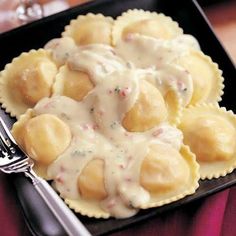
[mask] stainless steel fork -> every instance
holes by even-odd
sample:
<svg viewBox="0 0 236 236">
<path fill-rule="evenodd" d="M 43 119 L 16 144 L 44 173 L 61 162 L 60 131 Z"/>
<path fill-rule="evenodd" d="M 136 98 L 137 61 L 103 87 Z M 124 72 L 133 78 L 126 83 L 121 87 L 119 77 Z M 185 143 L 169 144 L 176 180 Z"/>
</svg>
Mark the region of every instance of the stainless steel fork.
<svg viewBox="0 0 236 236">
<path fill-rule="evenodd" d="M 75 215 L 66 205 L 58 195 L 51 187 L 46 181 L 36 175 L 36 173 L 32 170 L 33 162 L 20 148 L 17 144 L 6 125 L 0 116 L 0 170 L 6 173 L 18 173 L 22 172 L 28 177 L 32 180 L 33 185 L 37 191 L 39 193 L 58 220 L 69 236 L 87 236 L 91 235 L 82 223 L 78 219 Z"/>
</svg>

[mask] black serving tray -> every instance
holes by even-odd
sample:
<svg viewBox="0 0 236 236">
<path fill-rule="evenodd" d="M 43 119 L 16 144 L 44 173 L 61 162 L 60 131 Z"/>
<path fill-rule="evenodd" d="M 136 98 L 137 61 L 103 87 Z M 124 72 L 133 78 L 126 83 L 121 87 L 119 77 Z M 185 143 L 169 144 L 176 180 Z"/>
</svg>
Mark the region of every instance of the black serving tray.
<svg viewBox="0 0 236 236">
<path fill-rule="evenodd" d="M 89 12 L 97 13 L 101 13 L 105 15 L 115 17 L 119 15 L 124 11 L 135 8 L 160 12 L 170 16 L 179 23 L 186 33 L 194 35 L 198 40 L 203 51 L 207 54 L 212 57 L 213 61 L 218 63 L 225 79 L 225 86 L 223 98 L 221 105 L 236 112 L 236 102 L 234 99 L 234 88 L 236 88 L 236 75 L 235 67 L 227 54 L 215 35 L 201 9 L 196 1 L 186 0 L 179 0 L 177 1 L 169 0 L 98 0 L 76 7 L 72 8 L 57 14 L 45 18 L 18 28 L 0 35 L 0 70 L 15 57 L 22 52 L 43 47 L 46 42 L 55 37 L 60 37 L 61 33 L 64 29 L 65 25 L 69 24 L 70 20 L 77 17 L 80 14 L 85 14 Z M 229 187 L 236 183 L 236 171 L 224 177 L 208 181 L 200 181 L 200 186 L 196 193 L 178 201 L 161 207 L 142 211 L 132 218 L 122 220 L 110 219 L 106 220 L 92 219 L 78 215 L 80 219 L 86 226 L 93 235 L 98 235 L 107 234 L 121 229 L 145 220 L 163 212 L 188 203 Z M 16 192 L 23 210 L 26 222 L 33 235 L 39 236 L 60 236 L 65 235 L 64 230 L 53 216 L 35 191 L 31 183 L 24 177 L 20 175 L 13 175 L 11 179 L 16 188 Z M 2 109 L 0 114 L 11 127 L 13 120 Z"/>
</svg>

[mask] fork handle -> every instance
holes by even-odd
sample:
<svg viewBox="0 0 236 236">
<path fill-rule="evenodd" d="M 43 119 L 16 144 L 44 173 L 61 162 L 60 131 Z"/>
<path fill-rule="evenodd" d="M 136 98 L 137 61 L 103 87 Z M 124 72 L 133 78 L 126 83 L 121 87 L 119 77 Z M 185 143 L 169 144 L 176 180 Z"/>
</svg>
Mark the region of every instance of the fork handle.
<svg viewBox="0 0 236 236">
<path fill-rule="evenodd" d="M 78 219 L 73 212 L 69 209 L 58 195 L 46 181 L 41 178 L 36 176 L 36 177 L 32 178 L 32 179 L 34 186 L 38 193 L 39 193 L 58 220 L 69 236 L 92 236 L 89 232 L 85 227 Z"/>
</svg>

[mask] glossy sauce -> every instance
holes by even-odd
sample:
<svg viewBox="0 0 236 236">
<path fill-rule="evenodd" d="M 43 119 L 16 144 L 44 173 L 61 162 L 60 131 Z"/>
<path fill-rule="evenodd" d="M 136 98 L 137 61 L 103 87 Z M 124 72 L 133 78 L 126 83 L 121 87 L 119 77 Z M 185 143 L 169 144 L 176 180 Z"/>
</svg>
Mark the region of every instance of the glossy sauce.
<svg viewBox="0 0 236 236">
<path fill-rule="evenodd" d="M 175 40 L 162 42 L 148 37 L 140 37 L 132 36 L 130 40 L 122 41 L 115 49 L 109 46 L 97 44 L 80 47 L 74 47 L 73 42 L 69 40 L 71 44 L 65 44 L 65 39 L 57 39 L 47 44 L 47 48 L 51 48 L 53 57 L 58 63 L 67 62 L 70 68 L 74 70 L 84 71 L 90 74 L 95 87 L 81 102 L 62 96 L 55 96 L 43 99 L 36 105 L 35 110 L 36 115 L 47 113 L 56 115 L 69 125 L 73 137 L 70 145 L 62 155 L 48 167 L 48 175 L 54 180 L 56 187 L 63 197 L 73 199 L 80 199 L 77 182 L 80 174 L 83 169 L 92 159 L 97 158 L 104 160 L 104 177 L 105 187 L 108 197 L 101 202 L 102 208 L 117 218 L 129 217 L 137 213 L 135 206 L 147 203 L 151 196 L 139 183 L 141 164 L 148 153 L 150 145 L 154 143 L 166 143 L 179 150 L 182 143 L 182 133 L 177 129 L 168 125 L 167 123 L 163 123 L 145 132 L 127 132 L 121 125 L 123 117 L 133 107 L 140 93 L 140 81 L 148 76 L 151 82 L 156 84 L 164 95 L 171 85 L 175 90 L 183 92 L 183 97 L 186 105 L 192 96 L 192 81 L 188 73 L 181 68 L 170 64 L 175 57 L 186 51 L 189 46 L 198 47 L 194 39 L 181 37 Z M 187 47 L 184 42 L 188 42 Z"/>
<path fill-rule="evenodd" d="M 137 34 L 131 34 L 123 40 L 118 41 L 115 50 L 118 56 L 120 56 L 125 60 L 134 63 L 135 66 L 139 68 L 148 68 L 153 67 L 151 68 L 159 69 L 168 64 L 172 63 L 175 59 L 188 52 L 189 49 L 192 48 L 196 50 L 200 50 L 200 47 L 197 41 L 193 36 L 189 35 L 181 35 L 171 40 L 156 39 L 151 37 L 146 36 Z"/>
<path fill-rule="evenodd" d="M 139 93 L 138 89 L 131 89 L 135 91 L 129 94 L 130 99 L 121 97 L 115 93 L 112 94 L 103 86 L 98 85 L 91 94 L 84 99 L 83 102 L 77 102 L 67 97 L 59 96 L 55 96 L 51 98 L 46 98 L 40 101 L 35 108 L 36 115 L 47 113 L 56 115 L 69 125 L 71 129 L 73 138 L 69 147 L 57 160 L 48 167 L 48 175 L 55 180 L 56 187 L 62 195 L 67 198 L 75 199 L 79 198 L 79 194 L 77 186 L 77 179 L 81 172 L 88 162 L 94 158 L 99 158 L 104 160 L 105 164 L 105 186 L 109 197 L 102 203 L 103 207 L 114 216 L 118 218 L 128 217 L 136 213 L 136 210 L 129 205 L 137 205 L 148 202 L 149 198 L 149 193 L 142 188 L 139 183 L 140 169 L 143 160 L 147 154 L 149 149 L 149 145 L 156 142 L 162 142 L 170 144 L 178 150 L 182 142 L 182 135 L 180 131 L 166 124 L 162 124 L 144 133 L 135 133 L 127 132 L 121 125 L 121 117 L 132 105 L 135 101 L 135 93 Z M 115 81 L 122 85 L 127 86 L 127 78 L 122 82 L 121 77 L 113 75 L 113 89 L 116 85 Z M 135 82 L 133 81 L 128 86 L 135 86 Z M 111 85 L 111 83 L 105 83 L 105 85 Z M 111 202 L 114 207 L 110 208 Z M 104 81 L 108 82 L 108 78 Z"/>
<path fill-rule="evenodd" d="M 106 74 L 116 70 L 120 70 L 126 68 L 139 68 L 141 73 L 147 74 L 147 79 L 153 83 L 162 93 L 163 97 L 170 90 L 174 90 L 178 92 L 185 106 L 190 102 L 193 92 L 193 84 L 192 79 L 188 71 L 181 67 L 174 64 L 175 60 L 185 54 L 191 49 L 200 50 L 200 47 L 197 41 L 193 36 L 184 34 L 177 37 L 171 40 L 156 39 L 151 37 L 136 34 L 132 34 L 124 40 L 120 40 L 117 44 L 115 48 L 107 45 L 97 44 L 93 44 L 84 46 L 76 47 L 72 39 L 66 38 L 55 39 L 49 42 L 44 48 L 52 49 L 54 60 L 59 63 L 64 62 L 68 62 L 71 69 L 78 69 L 89 73 L 91 77 L 98 72 L 98 74 Z M 94 66 L 85 65 L 87 63 Z"/>
</svg>

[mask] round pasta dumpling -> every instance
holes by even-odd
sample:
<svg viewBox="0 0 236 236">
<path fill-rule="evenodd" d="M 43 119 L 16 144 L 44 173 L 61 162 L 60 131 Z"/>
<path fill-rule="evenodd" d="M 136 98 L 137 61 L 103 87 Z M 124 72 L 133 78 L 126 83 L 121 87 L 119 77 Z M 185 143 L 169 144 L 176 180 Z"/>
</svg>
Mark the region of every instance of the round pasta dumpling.
<svg viewBox="0 0 236 236">
<path fill-rule="evenodd" d="M 14 124 L 11 131 L 12 134 L 15 139 L 20 147 L 26 152 L 24 142 L 24 135 L 25 126 L 30 119 L 33 118 L 34 114 L 33 110 L 32 109 L 28 109 L 23 115 L 21 115 L 18 121 L 14 123 Z M 42 164 L 38 162 L 34 162 L 33 169 L 37 174 L 39 176 L 47 180 L 50 180 L 49 176 L 47 174 L 47 165 Z"/>
<path fill-rule="evenodd" d="M 190 50 L 189 53 L 184 54 L 175 61 L 176 64 L 181 66 L 188 71 L 192 78 L 193 82 L 193 94 L 191 100 L 189 104 L 193 105 L 202 102 L 219 102 L 223 93 L 223 86 L 224 88 L 223 82 L 222 71 L 219 69 L 217 64 L 213 62 L 209 56 L 207 56 L 198 50 Z"/>
<path fill-rule="evenodd" d="M 110 17 L 106 17 L 101 14 L 95 14 L 89 13 L 86 15 L 82 15 L 77 17 L 77 19 L 71 21 L 69 25 L 67 26 L 66 26 L 65 30 L 62 34 L 63 37 L 70 37 L 74 39 L 77 45 L 98 44 L 106 44 L 111 45 L 111 31 L 113 23 L 113 19 Z"/>
<path fill-rule="evenodd" d="M 179 152 L 175 149 L 168 145 L 152 145 L 148 154 L 143 161 L 141 168 L 140 177 L 140 182 L 142 186 L 150 192 L 160 193 L 173 190 L 178 188 L 186 183 L 189 176 L 190 176 L 190 172 L 187 164 Z"/>
<path fill-rule="evenodd" d="M 35 162 L 33 168 L 36 173 L 40 176 L 46 179 L 50 179 L 47 173 L 47 167 L 68 147 L 71 140 L 71 133 L 69 127 L 61 120 L 56 117 L 57 116 L 47 114 L 43 115 L 35 116 L 33 109 L 28 109 L 27 112 L 20 116 L 19 120 L 14 124 L 11 131 L 14 137 L 17 142 L 21 147 Z"/>
<path fill-rule="evenodd" d="M 56 64 L 52 61 L 50 53 L 51 52 L 41 49 L 37 50 L 32 50 L 27 53 L 23 53 L 18 57 L 14 59 L 11 63 L 6 66 L 4 70 L 1 74 L 1 82 L 0 87 L 1 95 L 0 99 L 3 105 L 7 112 L 10 112 L 11 115 L 18 117 L 25 112 L 28 108 L 32 108 L 41 98 L 51 96 L 51 89 L 57 72 L 57 68 Z"/>
<path fill-rule="evenodd" d="M 183 33 L 183 29 L 179 28 L 178 24 L 169 17 L 168 17 L 163 14 L 158 14 L 154 12 L 145 11 L 136 9 L 130 10 L 124 13 L 116 19 L 113 28 L 112 33 L 112 37 L 113 43 L 115 46 L 118 40 L 123 39 L 128 39 L 130 34 L 139 34 L 148 36 L 156 38 L 167 39 L 171 39 Z"/>
<path fill-rule="evenodd" d="M 44 49 L 49 50 L 51 51 L 52 57 L 52 58 L 58 66 L 60 66 L 64 65 L 67 61 L 67 60 L 74 52 L 77 48 L 77 46 L 74 41 L 71 37 L 64 37 L 62 38 L 56 38 L 49 41 L 44 47 Z"/>
<path fill-rule="evenodd" d="M 106 198 L 107 197 L 107 193 L 105 189 L 104 178 L 104 161 L 100 159 L 94 159 L 87 164 L 78 178 L 78 188 L 81 195 L 84 199 L 102 200 Z"/>
<path fill-rule="evenodd" d="M 80 101 L 92 90 L 94 86 L 91 80 L 89 75 L 85 72 L 77 70 L 73 70 L 67 65 L 65 65 L 60 68 L 59 72 L 56 77 L 55 83 L 53 87 L 53 94 L 62 95 L 69 97 L 75 100 Z"/>
<path fill-rule="evenodd" d="M 33 159 L 40 163 L 47 165 L 56 160 L 59 155 L 64 152 L 69 145 L 71 140 L 71 133 L 70 129 L 67 124 L 66 124 L 61 120 L 53 115 L 47 114 L 43 114 L 32 118 L 29 120 L 25 126 L 24 135 L 24 143 L 25 149 L 29 156 Z"/>
<path fill-rule="evenodd" d="M 204 104 L 193 107 L 191 107 L 185 110 L 184 111 L 179 128 L 183 131 L 184 137 L 184 143 L 190 146 L 191 150 L 196 154 L 197 160 L 200 164 L 200 172 L 202 178 L 209 178 L 223 176 L 227 173 L 231 172 L 235 166 L 236 160 L 236 117 L 231 112 L 227 112 L 224 108 L 219 108 L 218 106 L 210 104 Z"/>
<path fill-rule="evenodd" d="M 199 185 L 198 182 L 200 177 L 199 174 L 199 166 L 197 162 L 194 154 L 190 151 L 189 147 L 184 145 L 183 144 L 179 151 L 168 144 L 161 143 L 157 144 L 151 144 L 149 152 L 141 164 L 140 175 L 140 185 L 150 193 L 150 198 L 149 202 L 139 206 L 143 209 L 160 206 L 167 204 L 182 198 L 195 192 Z"/>
<path fill-rule="evenodd" d="M 140 93 L 138 98 L 136 102 L 132 108 L 126 113 L 122 121 L 123 127 L 130 131 L 136 132 L 143 131 L 150 129 L 164 121 L 166 121 L 168 116 L 168 111 L 164 99 L 158 89 L 156 88 L 150 83 L 144 80 L 140 83 Z"/>
</svg>

